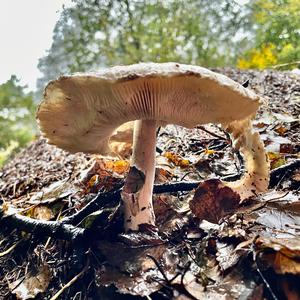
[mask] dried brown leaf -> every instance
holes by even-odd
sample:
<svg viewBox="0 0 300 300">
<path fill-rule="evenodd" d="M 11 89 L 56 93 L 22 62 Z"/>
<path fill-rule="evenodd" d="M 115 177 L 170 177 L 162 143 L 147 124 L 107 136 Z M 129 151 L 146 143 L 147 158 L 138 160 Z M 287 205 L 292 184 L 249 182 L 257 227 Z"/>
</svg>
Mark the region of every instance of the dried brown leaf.
<svg viewBox="0 0 300 300">
<path fill-rule="evenodd" d="M 198 218 L 202 220 L 204 219 L 208 221 L 213 223 L 217 223 L 223 217 L 234 212 L 238 207 L 240 200 L 240 196 L 230 188 L 223 185 L 221 181 L 217 179 L 211 179 L 204 182 L 199 185 L 195 192 L 194 198 L 190 202 L 190 208 L 193 214 Z"/>
<path fill-rule="evenodd" d="M 277 252 L 275 258 L 273 267 L 276 273 L 279 274 L 292 274 L 299 275 L 300 273 L 300 264 L 299 260 L 292 259 L 280 251 L 281 252 Z"/>
<path fill-rule="evenodd" d="M 37 274 L 34 275 L 30 273 L 27 274 L 24 280 L 20 279 L 17 280 L 9 284 L 9 290 L 10 288 L 12 294 L 16 295 L 17 299 L 23 300 L 30 299 L 35 299 L 36 296 L 40 293 L 41 293 L 45 292 L 48 286 L 51 279 L 51 275 L 50 270 L 48 265 L 43 265 Z"/>
<path fill-rule="evenodd" d="M 51 220 L 54 216 L 54 215 L 51 209 L 48 207 L 44 205 L 39 205 L 41 206 L 36 206 L 33 210 L 33 218 L 40 220 Z"/>
<path fill-rule="evenodd" d="M 162 275 L 149 255 L 159 262 L 166 276 L 170 278 L 174 276 L 175 269 L 177 264 L 177 258 L 171 250 L 167 249 L 166 245 L 153 246 L 149 248 L 141 247 L 130 247 L 120 243 L 105 243 L 101 242 L 99 245 L 99 249 L 106 259 L 106 265 L 97 270 L 96 282 L 98 286 L 107 286 L 111 284 L 115 285 L 120 293 L 136 295 L 142 296 L 146 296 L 160 289 L 161 285 L 157 281 L 157 279 L 162 278 Z"/>
</svg>

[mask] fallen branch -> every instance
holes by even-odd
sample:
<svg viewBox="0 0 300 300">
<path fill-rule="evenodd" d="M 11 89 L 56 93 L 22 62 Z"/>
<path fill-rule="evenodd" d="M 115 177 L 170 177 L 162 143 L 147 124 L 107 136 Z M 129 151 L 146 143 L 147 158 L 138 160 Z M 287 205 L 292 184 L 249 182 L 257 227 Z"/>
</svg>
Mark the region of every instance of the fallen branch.
<svg viewBox="0 0 300 300">
<path fill-rule="evenodd" d="M 61 222 L 61 223 L 66 224 L 76 225 L 80 223 L 83 219 L 92 213 L 104 207 L 104 206 L 120 200 L 120 196 L 121 190 L 123 185 L 114 190 L 109 192 L 102 193 L 104 192 L 102 192 L 98 193 L 87 205 L 80 210 L 74 214 L 68 217 L 65 217 Z"/>
<path fill-rule="evenodd" d="M 106 205 L 115 203 L 120 200 L 120 194 L 123 186 L 119 186 L 116 190 L 108 192 L 103 193 L 103 192 L 99 193 L 84 207 L 76 213 L 70 216 L 63 219 L 60 223 L 66 224 L 70 224 L 75 225 L 79 224 L 82 220 L 92 213 L 102 208 Z M 194 189 L 199 185 L 200 181 L 198 182 L 179 182 L 155 185 L 153 191 L 154 194 L 164 193 L 168 193 L 184 191 L 190 191 Z"/>
<path fill-rule="evenodd" d="M 48 236 L 69 241 L 78 242 L 84 242 L 87 238 L 87 233 L 85 229 L 81 228 L 77 228 L 73 226 L 68 224 L 64 224 L 58 221 L 50 221 L 38 220 L 17 214 L 6 215 L 2 209 L 0 209 L 0 229 L 6 228 L 9 229 L 13 229 L 17 228 L 19 230 L 32 233 L 38 235 L 43 236 Z"/>
<path fill-rule="evenodd" d="M 123 186 L 119 186 L 116 190 L 104 193 L 100 193 L 94 198 L 83 208 L 76 213 L 59 221 L 47 221 L 34 219 L 17 214 L 5 215 L 4 211 L 0 207 L 0 230 L 3 228 L 16 228 L 20 230 L 42 236 L 46 236 L 73 242 L 77 243 L 87 242 L 92 234 L 90 228 L 89 230 L 73 226 L 80 223 L 85 217 L 109 204 L 120 202 L 120 194 Z M 196 182 L 179 182 L 155 185 L 154 184 L 153 194 L 190 191 L 196 188 L 202 181 L 198 181 Z M 300 158 L 291 163 L 275 169 L 271 171 L 270 182 L 270 188 L 274 187 L 284 177 L 300 167 Z"/>
<path fill-rule="evenodd" d="M 122 186 L 119 186 L 118 189 L 111 192 L 104 193 L 100 193 L 94 198 L 83 208 L 72 216 L 64 218 L 61 223 L 67 224 L 71 224 L 75 225 L 78 224 L 86 217 L 90 214 L 102 208 L 106 205 L 114 201 L 119 201 L 121 192 Z M 170 193 L 190 191 L 196 188 L 203 181 L 187 182 L 182 181 L 173 183 L 159 184 L 154 185 L 153 192 L 155 194 L 166 193 Z M 300 166 L 300 159 L 284 166 L 275 169 L 271 171 L 270 176 L 270 183 L 269 188 L 273 188 L 280 179 L 281 175 L 286 176 L 286 171 L 291 172 Z M 237 180 L 240 176 L 239 174 L 222 178 L 222 180 L 229 181 Z"/>
</svg>

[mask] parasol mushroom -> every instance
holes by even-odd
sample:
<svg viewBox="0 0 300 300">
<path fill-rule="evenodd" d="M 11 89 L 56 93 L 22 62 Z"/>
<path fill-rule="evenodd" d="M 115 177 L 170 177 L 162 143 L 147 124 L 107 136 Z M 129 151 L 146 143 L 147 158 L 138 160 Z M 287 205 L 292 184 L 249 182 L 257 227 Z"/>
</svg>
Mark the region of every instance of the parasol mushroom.
<svg viewBox="0 0 300 300">
<path fill-rule="evenodd" d="M 63 76 L 49 83 L 45 89 L 44 98 L 37 111 L 37 117 L 41 131 L 50 143 L 70 152 L 80 152 L 102 154 L 107 154 L 111 152 L 110 145 L 112 141 L 122 140 L 122 134 L 117 138 L 118 127 L 127 122 L 134 121 L 133 147 L 129 173 L 126 179 L 122 194 L 125 217 L 125 230 L 138 230 L 141 224 L 155 225 L 155 220 L 152 204 L 152 192 L 154 180 L 155 165 L 156 132 L 157 126 L 168 124 L 175 124 L 191 128 L 198 124 L 213 123 L 219 123 L 230 132 L 237 142 L 235 146 L 245 153 L 246 165 L 248 171 L 240 181 L 233 183 L 228 183 L 234 189 L 241 192 L 242 198 L 266 189 L 268 181 L 268 167 L 263 147 L 258 134 L 251 131 L 251 118 L 259 107 L 260 97 L 253 92 L 225 76 L 201 67 L 174 63 L 142 63 L 128 66 L 118 66 L 103 70 L 98 73 L 76 74 L 68 76 Z M 128 126 L 125 136 L 128 140 Z M 252 191 L 247 191 L 250 186 Z"/>
</svg>

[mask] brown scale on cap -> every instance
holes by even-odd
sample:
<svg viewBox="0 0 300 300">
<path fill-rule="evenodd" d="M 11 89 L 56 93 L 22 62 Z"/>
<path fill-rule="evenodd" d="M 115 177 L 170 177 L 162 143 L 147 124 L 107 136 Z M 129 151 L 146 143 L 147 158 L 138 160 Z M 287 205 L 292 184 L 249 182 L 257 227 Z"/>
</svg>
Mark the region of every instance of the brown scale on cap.
<svg viewBox="0 0 300 300">
<path fill-rule="evenodd" d="M 259 96 L 223 75 L 215 73 L 202 67 L 172 63 L 144 63 L 128 66 L 119 66 L 103 70 L 99 73 L 77 74 L 61 77 L 49 83 L 45 90 L 44 98 L 38 109 L 37 114 L 39 125 L 43 134 L 51 143 L 71 152 L 78 152 L 107 154 L 117 150 L 112 148 L 114 143 L 130 138 L 130 131 L 123 130 L 121 126 L 125 123 L 135 121 L 133 139 L 133 150 L 131 165 L 144 174 L 145 180 L 143 187 L 136 193 L 129 193 L 126 185 L 122 194 L 125 210 L 125 220 L 132 220 L 125 224 L 126 230 L 138 230 L 141 224 L 146 223 L 154 225 L 154 216 L 152 206 L 152 193 L 155 165 L 155 147 L 156 137 L 155 132 L 158 125 L 163 124 L 175 124 L 191 128 L 199 124 L 212 123 L 221 123 L 225 127 L 229 124 L 234 127 L 234 121 L 246 119 L 255 113 L 261 100 Z M 256 144 L 253 137 L 254 149 Z M 131 210 L 133 202 L 135 207 Z"/>
</svg>

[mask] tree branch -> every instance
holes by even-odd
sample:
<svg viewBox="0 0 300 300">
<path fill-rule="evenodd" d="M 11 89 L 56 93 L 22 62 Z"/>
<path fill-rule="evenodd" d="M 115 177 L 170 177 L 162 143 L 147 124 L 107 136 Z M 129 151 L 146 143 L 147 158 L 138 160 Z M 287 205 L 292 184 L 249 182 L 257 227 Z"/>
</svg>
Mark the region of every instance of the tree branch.
<svg viewBox="0 0 300 300">
<path fill-rule="evenodd" d="M 23 231 L 28 232 L 42 236 L 55 237 L 53 238 L 60 239 L 81 243 L 87 240 L 87 234 L 86 230 L 82 228 L 78 228 L 74 226 L 57 221 L 50 221 L 38 220 L 17 214 L 6 215 L 2 209 L 0 209 L 0 230 L 5 228 L 10 229 L 17 229 Z"/>
</svg>

